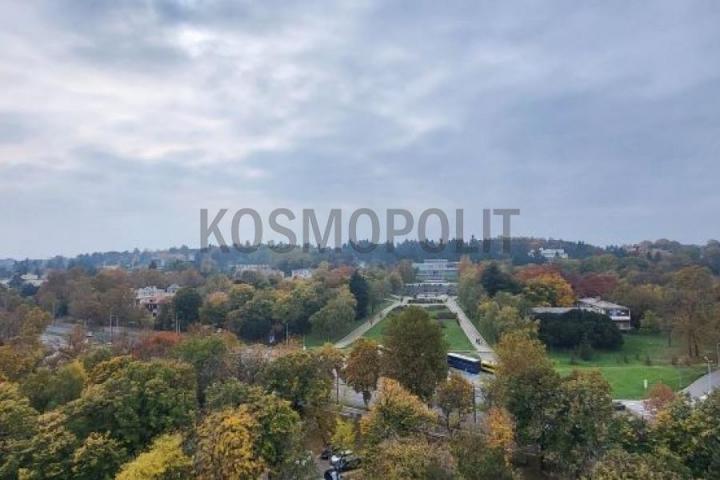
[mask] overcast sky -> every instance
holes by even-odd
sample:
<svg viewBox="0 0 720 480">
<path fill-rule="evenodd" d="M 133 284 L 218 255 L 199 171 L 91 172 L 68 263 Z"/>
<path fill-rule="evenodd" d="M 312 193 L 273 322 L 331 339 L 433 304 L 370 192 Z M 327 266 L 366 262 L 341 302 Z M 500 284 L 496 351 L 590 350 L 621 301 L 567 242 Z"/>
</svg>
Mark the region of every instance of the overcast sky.
<svg viewBox="0 0 720 480">
<path fill-rule="evenodd" d="M 720 163 L 720 1 L 701 1 L 373 2 L 181 1 L 1 0 L 0 27 L 0 257 L 40 257 L 104 250 L 199 245 L 199 210 L 288 207 L 299 215 L 302 208 L 343 208 L 347 215 L 356 207 L 465 210 L 466 231 L 479 235 L 483 208 L 520 208 L 522 214 L 513 221 L 513 234 L 581 240 L 603 245 L 662 238 L 699 243 L 719 237 Z"/>
</svg>

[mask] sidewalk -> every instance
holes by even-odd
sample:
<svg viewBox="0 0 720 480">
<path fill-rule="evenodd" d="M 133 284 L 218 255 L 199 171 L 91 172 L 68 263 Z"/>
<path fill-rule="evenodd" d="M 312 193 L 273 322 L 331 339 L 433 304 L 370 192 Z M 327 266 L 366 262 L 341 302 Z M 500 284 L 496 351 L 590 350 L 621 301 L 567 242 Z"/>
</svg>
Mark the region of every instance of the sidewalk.
<svg viewBox="0 0 720 480">
<path fill-rule="evenodd" d="M 375 324 L 382 319 L 392 310 L 401 304 L 401 300 L 397 300 L 392 303 L 371 317 L 351 332 L 336 343 L 334 347 L 341 349 L 345 348 L 352 344 L 356 340 L 362 336 Z"/>
<path fill-rule="evenodd" d="M 449 297 L 446 303 L 449 310 L 457 314 L 460 326 L 472 344 L 482 360 L 496 361 L 496 357 L 494 351 L 487 342 L 481 335 L 462 309 L 458 304 L 455 297 Z"/>
</svg>

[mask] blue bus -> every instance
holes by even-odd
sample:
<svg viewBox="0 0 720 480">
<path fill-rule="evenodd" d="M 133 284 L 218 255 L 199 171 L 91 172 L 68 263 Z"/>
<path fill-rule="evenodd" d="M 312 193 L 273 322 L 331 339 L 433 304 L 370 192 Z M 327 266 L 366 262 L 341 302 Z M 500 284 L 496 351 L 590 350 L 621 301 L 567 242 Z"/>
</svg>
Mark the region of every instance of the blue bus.
<svg viewBox="0 0 720 480">
<path fill-rule="evenodd" d="M 481 369 L 481 362 L 479 359 L 455 353 L 448 353 L 447 356 L 448 365 L 453 368 L 474 374 L 478 374 Z"/>
</svg>

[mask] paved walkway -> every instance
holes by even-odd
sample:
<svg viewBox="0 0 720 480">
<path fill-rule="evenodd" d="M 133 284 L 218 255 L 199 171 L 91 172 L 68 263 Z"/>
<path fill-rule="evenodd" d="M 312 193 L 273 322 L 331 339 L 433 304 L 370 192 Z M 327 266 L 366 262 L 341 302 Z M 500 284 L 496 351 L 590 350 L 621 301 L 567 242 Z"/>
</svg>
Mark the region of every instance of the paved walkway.
<svg viewBox="0 0 720 480">
<path fill-rule="evenodd" d="M 462 309 L 458 304 L 455 297 L 448 297 L 446 304 L 449 310 L 457 314 L 460 326 L 472 344 L 482 360 L 496 361 L 496 357 L 494 351 L 487 342 L 481 335 Z"/>
<path fill-rule="evenodd" d="M 345 348 L 352 344 L 356 340 L 362 336 L 374 325 L 385 317 L 390 311 L 402 304 L 402 300 L 395 300 L 391 304 L 375 314 L 351 332 L 336 343 L 335 347 L 340 349 Z"/>
<path fill-rule="evenodd" d="M 720 388 L 720 370 L 717 369 L 709 374 L 706 374 L 699 378 L 683 390 L 684 393 L 688 393 L 693 399 L 702 397 L 707 394 L 709 389 L 714 390 Z"/>
</svg>

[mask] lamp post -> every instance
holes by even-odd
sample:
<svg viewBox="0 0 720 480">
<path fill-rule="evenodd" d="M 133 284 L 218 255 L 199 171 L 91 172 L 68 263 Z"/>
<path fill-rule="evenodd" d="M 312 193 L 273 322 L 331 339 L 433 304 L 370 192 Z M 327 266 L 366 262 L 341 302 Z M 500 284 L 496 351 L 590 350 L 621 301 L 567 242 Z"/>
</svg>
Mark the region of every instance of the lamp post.
<svg viewBox="0 0 720 480">
<path fill-rule="evenodd" d="M 707 363 L 708 373 L 707 377 L 708 387 L 707 393 L 709 396 L 712 390 L 711 373 L 711 363 L 710 359 L 706 356 L 704 358 Z"/>
</svg>

